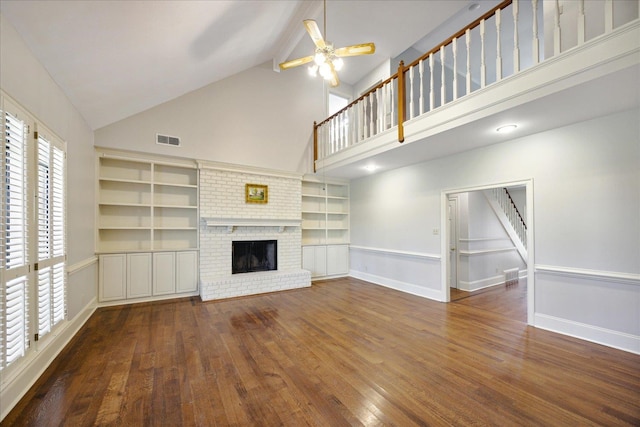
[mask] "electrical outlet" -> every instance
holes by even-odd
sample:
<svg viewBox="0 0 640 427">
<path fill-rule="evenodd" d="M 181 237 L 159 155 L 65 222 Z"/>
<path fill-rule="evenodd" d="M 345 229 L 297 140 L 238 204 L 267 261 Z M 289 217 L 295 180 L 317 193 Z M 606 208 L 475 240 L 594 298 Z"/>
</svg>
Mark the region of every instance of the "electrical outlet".
<svg viewBox="0 0 640 427">
<path fill-rule="evenodd" d="M 439 230 L 438 228 L 434 228 L 433 231 L 433 235 L 439 235 Z"/>
</svg>

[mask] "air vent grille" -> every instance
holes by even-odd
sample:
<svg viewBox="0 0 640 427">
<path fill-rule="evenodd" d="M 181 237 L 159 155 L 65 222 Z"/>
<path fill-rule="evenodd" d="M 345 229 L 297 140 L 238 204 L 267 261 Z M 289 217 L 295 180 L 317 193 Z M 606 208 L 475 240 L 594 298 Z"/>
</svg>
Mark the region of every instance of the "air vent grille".
<svg viewBox="0 0 640 427">
<path fill-rule="evenodd" d="M 175 146 L 180 146 L 180 138 L 176 137 L 158 134 L 156 136 L 156 144 Z"/>
</svg>

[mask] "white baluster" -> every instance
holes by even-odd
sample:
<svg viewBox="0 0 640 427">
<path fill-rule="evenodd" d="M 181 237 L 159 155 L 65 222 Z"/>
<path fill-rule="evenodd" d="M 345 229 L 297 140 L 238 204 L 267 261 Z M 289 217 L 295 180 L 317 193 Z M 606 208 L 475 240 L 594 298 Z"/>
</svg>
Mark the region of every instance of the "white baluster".
<svg viewBox="0 0 640 427">
<path fill-rule="evenodd" d="M 390 126 L 391 127 L 395 126 L 397 123 L 395 104 L 394 100 L 395 96 L 393 81 L 389 83 L 389 92 L 390 114 L 390 118 L 389 122 Z"/>
<path fill-rule="evenodd" d="M 457 43 L 458 39 L 456 38 L 452 41 L 453 63 L 453 100 L 456 100 L 458 98 L 457 75 Z"/>
<path fill-rule="evenodd" d="M 338 129 L 338 151 L 342 150 L 344 147 L 344 112 L 343 112 L 339 114 Z"/>
<path fill-rule="evenodd" d="M 357 106 L 353 105 L 355 106 L 350 107 L 349 121 L 350 137 L 349 145 L 354 145 L 357 141 L 357 121 L 356 123 Z"/>
<path fill-rule="evenodd" d="M 378 132 L 380 132 L 384 131 L 384 94 L 382 90 L 382 87 L 379 87 L 376 91 L 376 96 L 378 99 Z"/>
<path fill-rule="evenodd" d="M 496 47 L 496 81 L 500 81 L 502 78 L 502 68 L 501 45 L 501 14 L 502 10 L 498 9 L 495 14 L 496 34 L 496 38 L 497 42 Z"/>
<path fill-rule="evenodd" d="M 532 43 L 533 43 L 532 48 L 532 52 L 533 66 L 539 62 L 539 48 L 538 25 L 538 0 L 532 0 L 532 20 L 533 18 L 532 25 L 533 32 Z"/>
<path fill-rule="evenodd" d="M 584 0 L 578 0 L 578 5 L 577 28 L 577 44 L 580 45 L 585 42 L 585 24 L 586 20 L 585 17 Z"/>
<path fill-rule="evenodd" d="M 419 99 L 419 115 L 422 115 L 424 112 L 424 60 L 419 61 L 419 76 L 420 80 Z"/>
<path fill-rule="evenodd" d="M 410 119 L 414 118 L 414 68 L 416 67 L 410 67 L 408 71 L 409 71 L 409 92 L 408 90 L 409 98 L 409 111 L 408 118 Z"/>
<path fill-rule="evenodd" d="M 361 100 L 358 104 L 358 142 L 362 141 L 364 139 L 365 127 L 365 109 L 364 100 Z"/>
<path fill-rule="evenodd" d="M 465 32 L 466 45 L 467 51 L 466 77 L 466 92 L 467 94 L 471 93 L 471 81 L 472 83 L 471 74 L 471 55 L 470 51 L 471 41 L 471 33 L 469 28 Z"/>
<path fill-rule="evenodd" d="M 518 0 L 513 0 L 512 4 L 514 27 L 514 50 L 513 54 L 514 74 L 518 73 L 520 70 L 519 40 L 518 31 L 519 9 L 519 4 Z"/>
<path fill-rule="evenodd" d="M 332 155 L 335 151 L 335 129 L 334 120 L 329 121 L 329 130 L 330 138 L 329 136 L 330 143 L 328 149 L 329 147 L 328 153 Z"/>
<path fill-rule="evenodd" d="M 486 85 L 486 76 L 485 53 L 485 21 L 484 19 L 480 21 L 480 28 L 481 50 L 481 62 L 480 66 L 481 78 L 481 86 L 483 89 Z"/>
<path fill-rule="evenodd" d="M 446 72 L 445 61 L 445 46 L 441 46 L 440 49 L 441 72 L 441 106 L 445 104 L 446 100 L 446 77 L 445 70 Z"/>
<path fill-rule="evenodd" d="M 605 0 L 604 8 L 605 8 L 604 12 L 605 22 L 604 21 L 605 27 L 605 34 L 610 34 L 613 30 L 613 0 Z"/>
<path fill-rule="evenodd" d="M 430 111 L 434 110 L 435 105 L 434 74 L 434 56 L 432 52 L 429 56 L 430 76 Z"/>
<path fill-rule="evenodd" d="M 367 98 L 369 99 L 370 122 L 369 127 L 369 137 L 373 136 L 375 131 L 374 110 L 374 105 L 373 98 L 372 94 L 369 94 Z"/>
<path fill-rule="evenodd" d="M 561 52 L 561 40 L 560 17 L 560 7 L 559 0 L 555 0 L 554 31 L 554 55 L 559 55 Z"/>
<path fill-rule="evenodd" d="M 361 102 L 363 105 L 362 110 L 363 114 L 362 119 L 362 138 L 363 140 L 367 138 L 368 136 L 368 118 L 367 114 L 369 113 L 367 111 L 368 101 L 366 96 Z"/>
</svg>

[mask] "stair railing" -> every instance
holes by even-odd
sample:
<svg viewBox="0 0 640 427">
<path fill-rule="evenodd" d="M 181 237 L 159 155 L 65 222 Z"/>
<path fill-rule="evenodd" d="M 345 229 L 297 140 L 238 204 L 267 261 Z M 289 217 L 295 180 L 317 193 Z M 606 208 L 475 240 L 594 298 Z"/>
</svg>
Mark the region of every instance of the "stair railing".
<svg viewBox="0 0 640 427">
<path fill-rule="evenodd" d="M 397 141 L 404 142 L 404 126 L 406 122 L 539 63 L 545 57 L 555 56 L 573 47 L 561 34 L 575 34 L 577 46 L 585 43 L 587 34 L 585 0 L 570 2 L 555 0 L 545 4 L 540 0 L 506 0 L 417 59 L 406 66 L 400 62 L 397 73 L 377 85 L 341 110 L 319 123 L 314 123 L 314 161 L 325 158 L 397 127 Z M 604 21 L 604 35 L 614 30 L 614 3 L 626 3 L 621 0 L 604 0 L 597 10 L 592 13 L 595 19 Z M 552 6 L 553 25 L 547 30 L 553 33 L 553 43 L 548 52 L 544 52 L 544 43 L 540 36 L 543 26 L 540 18 L 543 14 L 542 7 L 548 4 Z"/>
<path fill-rule="evenodd" d="M 527 247 L 527 226 L 523 217 L 520 213 L 507 188 L 493 188 L 493 194 L 496 200 L 505 214 L 525 249 Z"/>
</svg>

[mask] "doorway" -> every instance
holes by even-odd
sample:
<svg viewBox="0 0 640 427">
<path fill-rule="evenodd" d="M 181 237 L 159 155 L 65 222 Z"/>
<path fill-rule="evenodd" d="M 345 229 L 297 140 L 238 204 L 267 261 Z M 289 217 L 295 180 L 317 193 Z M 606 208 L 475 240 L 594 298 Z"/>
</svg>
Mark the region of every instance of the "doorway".
<svg viewBox="0 0 640 427">
<path fill-rule="evenodd" d="M 528 180 L 475 187 L 460 188 L 443 191 L 441 201 L 441 219 L 443 231 L 441 241 L 441 268 L 442 274 L 441 287 L 443 300 L 447 302 L 465 300 L 464 304 L 477 304 L 489 310 L 500 310 L 503 314 L 516 311 L 516 307 L 520 307 L 520 317 L 529 324 L 533 324 L 535 285 L 534 281 L 533 180 Z M 526 223 L 526 253 L 520 255 L 519 259 L 525 262 L 518 268 L 527 272 L 525 278 L 510 283 L 503 278 L 506 268 L 499 264 L 494 267 L 484 256 L 490 257 L 505 250 L 488 235 L 475 236 L 469 233 L 471 211 L 459 212 L 468 208 L 466 194 L 473 192 L 477 200 L 487 190 L 486 195 L 495 189 L 510 188 L 522 188 L 520 204 L 526 206 L 522 215 Z M 468 273 L 472 268 L 486 269 L 475 275 L 494 276 L 479 280 Z M 491 281 L 500 280 L 500 286 Z M 488 275 L 488 267 L 492 269 Z M 486 203 L 491 204 L 487 198 Z"/>
</svg>

